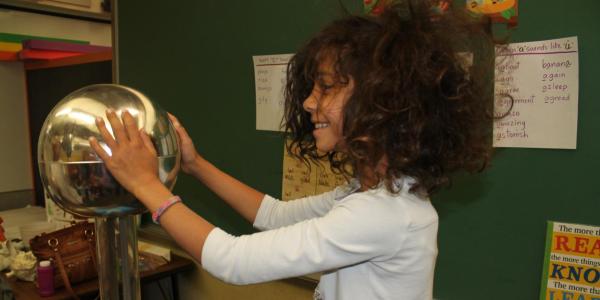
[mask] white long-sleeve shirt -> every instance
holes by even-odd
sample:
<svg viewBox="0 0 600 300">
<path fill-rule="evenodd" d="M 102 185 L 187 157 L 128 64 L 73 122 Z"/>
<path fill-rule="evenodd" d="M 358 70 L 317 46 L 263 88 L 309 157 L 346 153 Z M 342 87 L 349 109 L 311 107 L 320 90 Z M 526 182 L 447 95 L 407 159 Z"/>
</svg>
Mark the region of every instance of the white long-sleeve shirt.
<svg viewBox="0 0 600 300">
<path fill-rule="evenodd" d="M 248 284 L 304 275 L 324 271 L 314 297 L 321 299 L 431 299 L 435 261 L 437 254 L 437 238 L 438 216 L 429 200 L 420 198 L 408 192 L 411 181 L 405 179 L 401 193 L 390 194 L 384 186 L 364 192 L 356 192 L 356 182 L 327 193 L 287 202 L 279 201 L 267 196 L 263 199 L 253 226 L 264 231 L 238 237 L 232 236 L 218 228 L 212 230 L 206 240 L 202 251 L 202 265 L 207 271 L 224 281 L 235 284 Z"/>
</svg>

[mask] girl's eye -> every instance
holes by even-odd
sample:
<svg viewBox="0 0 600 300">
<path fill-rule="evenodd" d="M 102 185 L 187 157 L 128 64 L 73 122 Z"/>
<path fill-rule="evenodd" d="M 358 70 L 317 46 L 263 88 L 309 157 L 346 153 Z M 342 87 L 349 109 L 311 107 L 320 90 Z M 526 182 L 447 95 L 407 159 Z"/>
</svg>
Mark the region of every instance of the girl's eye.
<svg viewBox="0 0 600 300">
<path fill-rule="evenodd" d="M 326 91 L 334 87 L 334 84 L 328 84 L 324 82 L 320 82 L 319 81 L 318 86 L 321 91 Z"/>
</svg>

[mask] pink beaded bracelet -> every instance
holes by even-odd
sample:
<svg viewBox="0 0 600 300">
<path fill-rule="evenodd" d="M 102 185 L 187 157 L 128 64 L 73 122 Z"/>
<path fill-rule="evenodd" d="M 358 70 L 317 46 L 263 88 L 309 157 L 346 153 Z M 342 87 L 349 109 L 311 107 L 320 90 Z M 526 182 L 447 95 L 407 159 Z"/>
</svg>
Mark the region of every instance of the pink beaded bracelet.
<svg viewBox="0 0 600 300">
<path fill-rule="evenodd" d="M 173 196 L 163 202 L 157 210 L 153 213 L 152 214 L 152 219 L 155 224 L 160 224 L 159 221 L 160 218 L 165 211 L 173 205 L 177 203 L 182 202 L 181 198 L 178 196 Z"/>
</svg>

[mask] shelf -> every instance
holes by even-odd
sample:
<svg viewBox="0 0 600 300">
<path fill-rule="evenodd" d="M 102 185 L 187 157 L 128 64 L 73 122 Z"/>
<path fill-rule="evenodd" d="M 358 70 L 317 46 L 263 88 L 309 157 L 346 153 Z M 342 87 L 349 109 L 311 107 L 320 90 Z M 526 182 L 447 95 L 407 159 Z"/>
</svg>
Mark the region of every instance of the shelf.
<svg viewBox="0 0 600 300">
<path fill-rule="evenodd" d="M 84 54 L 77 56 L 69 57 L 60 59 L 52 60 L 37 60 L 25 61 L 24 64 L 25 70 L 32 70 L 50 68 L 73 65 L 89 63 L 105 61 L 109 61 L 112 60 L 112 51 L 103 52 L 90 54 Z"/>
<path fill-rule="evenodd" d="M 55 6 L 40 4 L 35 2 L 18 0 L 0 0 L 0 8 L 9 8 L 29 12 L 45 14 L 63 17 L 73 18 L 104 23 L 111 23 L 111 14 L 107 12 L 98 13 Z"/>
</svg>

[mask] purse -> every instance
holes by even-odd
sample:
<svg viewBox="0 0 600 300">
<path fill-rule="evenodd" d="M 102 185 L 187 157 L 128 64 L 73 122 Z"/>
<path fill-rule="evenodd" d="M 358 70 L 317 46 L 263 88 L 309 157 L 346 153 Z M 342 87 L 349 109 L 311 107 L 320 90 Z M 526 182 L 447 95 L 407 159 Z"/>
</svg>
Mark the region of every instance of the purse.
<svg viewBox="0 0 600 300">
<path fill-rule="evenodd" d="M 93 223 L 83 221 L 66 228 L 36 236 L 30 240 L 30 248 L 34 255 L 40 260 L 52 260 L 54 265 L 55 273 L 54 279 L 55 287 L 65 286 L 68 291 L 74 299 L 79 299 L 73 290 L 71 285 L 77 283 L 96 278 L 98 276 L 97 271 L 95 237 L 95 228 Z"/>
</svg>

